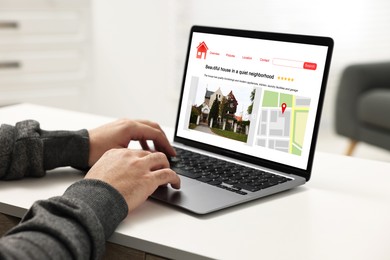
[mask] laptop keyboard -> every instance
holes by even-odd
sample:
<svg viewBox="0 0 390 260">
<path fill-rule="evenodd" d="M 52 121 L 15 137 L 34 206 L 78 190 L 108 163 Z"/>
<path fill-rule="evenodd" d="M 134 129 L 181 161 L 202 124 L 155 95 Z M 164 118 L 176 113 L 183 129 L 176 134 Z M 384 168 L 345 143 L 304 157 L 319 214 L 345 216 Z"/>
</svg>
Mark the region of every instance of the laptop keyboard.
<svg viewBox="0 0 390 260">
<path fill-rule="evenodd" d="M 286 182 L 291 180 L 291 179 L 264 171 L 229 162 L 190 151 L 178 148 L 175 148 L 177 153 L 177 157 L 170 158 L 171 168 L 178 174 L 230 191 L 243 195 L 247 195 L 249 191 L 254 192 L 273 186 Z"/>
</svg>

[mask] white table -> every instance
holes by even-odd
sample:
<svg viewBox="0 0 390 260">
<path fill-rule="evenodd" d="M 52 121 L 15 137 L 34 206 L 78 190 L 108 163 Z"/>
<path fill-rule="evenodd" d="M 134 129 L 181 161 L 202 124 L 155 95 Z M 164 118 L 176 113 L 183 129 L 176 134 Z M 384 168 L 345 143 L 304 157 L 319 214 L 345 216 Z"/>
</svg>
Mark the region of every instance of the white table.
<svg viewBox="0 0 390 260">
<path fill-rule="evenodd" d="M 390 163 L 367 160 L 316 152 L 311 181 L 303 186 L 289 191 L 205 216 L 198 216 L 149 200 L 129 215 L 120 225 L 110 239 L 111 242 L 165 257 L 176 259 L 312 259 L 325 259 L 390 259 Z M 38 179 L 25 179 L 20 181 L 0 182 L 0 213 L 21 217 L 34 201 L 62 194 L 68 185 L 83 177 L 80 173 L 69 168 L 62 168 L 50 172 L 46 177 Z M 33 118 L 41 122 L 42 128 L 48 130 L 91 128 L 113 120 L 111 118 L 26 104 L 0 108 L 0 122 L 11 124 L 24 119 Z"/>
</svg>

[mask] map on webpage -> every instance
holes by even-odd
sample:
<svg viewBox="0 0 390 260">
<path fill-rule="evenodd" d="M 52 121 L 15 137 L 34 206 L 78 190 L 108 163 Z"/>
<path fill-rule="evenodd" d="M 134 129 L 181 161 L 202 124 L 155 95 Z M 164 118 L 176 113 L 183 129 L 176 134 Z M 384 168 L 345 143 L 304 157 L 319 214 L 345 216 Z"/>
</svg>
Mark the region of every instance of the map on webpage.
<svg viewBox="0 0 390 260">
<path fill-rule="evenodd" d="M 264 95 L 260 110 L 260 117 L 258 129 L 256 145 L 272 149 L 297 155 L 301 155 L 309 110 L 310 102 L 310 98 L 300 97 L 294 95 L 265 90 L 263 94 Z"/>
</svg>

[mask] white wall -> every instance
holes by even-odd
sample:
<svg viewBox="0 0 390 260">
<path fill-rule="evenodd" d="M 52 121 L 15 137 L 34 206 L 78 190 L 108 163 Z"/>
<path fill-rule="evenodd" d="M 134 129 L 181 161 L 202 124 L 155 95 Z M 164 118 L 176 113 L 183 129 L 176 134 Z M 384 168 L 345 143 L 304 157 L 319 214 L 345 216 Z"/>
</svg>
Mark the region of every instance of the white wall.
<svg viewBox="0 0 390 260">
<path fill-rule="evenodd" d="M 335 41 L 335 48 L 323 113 L 321 131 L 329 131 L 333 129 L 334 100 L 341 71 L 348 64 L 360 62 L 390 60 L 390 0 L 370 0 L 340 1 L 336 0 L 320 1 L 299 0 L 295 1 L 260 0 L 163 0 L 146 0 L 142 1 L 124 0 L 95 0 L 94 16 L 95 36 L 96 79 L 91 107 L 92 112 L 119 117 L 126 116 L 133 118 L 147 118 L 172 127 L 176 116 L 176 107 L 181 81 L 188 32 L 192 24 L 210 25 L 258 30 L 323 35 L 332 37 Z"/>
<path fill-rule="evenodd" d="M 174 32 L 172 24 L 174 24 L 175 12 L 173 1 L 169 0 L 162 1 L 152 0 L 135 1 L 129 0 L 95 0 L 94 5 L 94 62 L 95 80 L 90 98 L 90 112 L 117 117 L 127 117 L 137 119 L 147 119 L 159 122 L 160 124 L 173 126 L 175 119 L 177 99 L 172 90 L 179 88 L 177 83 L 173 87 L 175 49 L 173 45 L 174 41 Z"/>
</svg>

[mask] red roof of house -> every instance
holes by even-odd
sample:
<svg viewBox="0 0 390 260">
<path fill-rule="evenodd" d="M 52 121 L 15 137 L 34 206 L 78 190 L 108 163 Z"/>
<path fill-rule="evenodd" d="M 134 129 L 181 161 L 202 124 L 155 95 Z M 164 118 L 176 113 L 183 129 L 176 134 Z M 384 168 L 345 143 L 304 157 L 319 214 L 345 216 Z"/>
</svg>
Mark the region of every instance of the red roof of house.
<svg viewBox="0 0 390 260">
<path fill-rule="evenodd" d="M 236 116 L 235 114 L 235 119 L 238 121 L 242 121 L 242 116 Z"/>
</svg>

